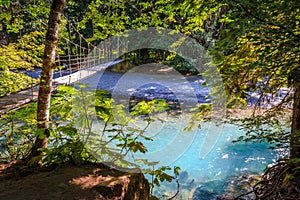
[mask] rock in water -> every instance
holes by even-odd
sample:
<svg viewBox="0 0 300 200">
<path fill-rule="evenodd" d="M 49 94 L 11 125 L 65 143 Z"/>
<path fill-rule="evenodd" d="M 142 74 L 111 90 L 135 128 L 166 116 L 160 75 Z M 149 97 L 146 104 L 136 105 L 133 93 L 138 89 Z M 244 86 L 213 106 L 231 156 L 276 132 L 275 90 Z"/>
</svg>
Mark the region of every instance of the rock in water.
<svg viewBox="0 0 300 200">
<path fill-rule="evenodd" d="M 210 191 L 204 187 L 203 186 L 199 186 L 194 192 L 192 198 L 192 200 L 216 200 L 217 198 L 217 194 L 211 191 Z"/>
<path fill-rule="evenodd" d="M 189 176 L 187 171 L 183 171 L 179 173 L 178 180 L 180 184 L 186 184 Z"/>
</svg>

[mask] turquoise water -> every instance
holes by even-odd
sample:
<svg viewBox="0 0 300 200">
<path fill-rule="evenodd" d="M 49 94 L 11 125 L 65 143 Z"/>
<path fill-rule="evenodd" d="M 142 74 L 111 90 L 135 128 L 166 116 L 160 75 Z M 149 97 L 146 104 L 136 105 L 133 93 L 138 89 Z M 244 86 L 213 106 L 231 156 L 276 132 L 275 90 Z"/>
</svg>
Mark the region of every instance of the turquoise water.
<svg viewBox="0 0 300 200">
<path fill-rule="evenodd" d="M 220 179 L 242 172 L 261 173 L 267 165 L 275 162 L 283 152 L 269 149 L 270 144 L 264 143 L 247 143 L 241 142 L 233 143 L 232 141 L 245 133 L 237 127 L 229 124 L 219 126 L 215 129 L 216 124 L 210 123 L 203 124 L 201 129 L 195 129 L 190 132 L 183 131 L 181 126 L 177 127 L 176 121 L 168 121 L 160 129 L 158 124 L 154 125 L 157 130 L 150 129 L 150 130 L 144 134 L 151 137 L 154 141 L 143 141 L 148 150 L 147 154 L 135 156 L 153 161 L 159 161 L 161 165 L 179 166 L 183 170 L 188 171 L 190 177 L 197 180 Z M 217 130 L 220 131 L 220 135 L 215 139 L 215 143 L 204 157 L 199 154 L 207 144 L 205 142 L 213 130 Z"/>
<path fill-rule="evenodd" d="M 201 129 L 195 129 L 191 132 L 184 132 L 182 129 L 182 120 L 175 121 L 171 120 L 162 125 L 156 124 L 151 128 L 145 134 L 151 137 L 154 141 L 143 141 L 148 149 L 148 154 L 135 157 L 161 162 L 156 167 L 163 165 L 178 166 L 181 168 L 181 172 L 184 172 L 186 181 L 182 185 L 190 185 L 187 187 L 181 186 L 180 193 L 178 199 L 190 199 L 195 189 L 201 185 L 209 185 L 208 189 L 217 193 L 224 191 L 229 178 L 241 176 L 247 174 L 261 174 L 268 165 L 275 163 L 277 159 L 286 153 L 282 150 L 275 150 L 269 149 L 270 145 L 266 143 L 240 142 L 233 143 L 232 141 L 245 133 L 236 126 L 228 124 L 217 126 L 213 123 L 203 123 Z M 155 195 L 162 197 L 163 193 L 169 195 L 176 193 L 176 182 L 170 183 L 162 183 L 161 187 L 157 188 Z M 215 131 L 220 131 L 219 137 L 215 139 L 215 143 L 210 149 L 204 157 L 200 152 L 207 147 L 206 140 Z M 152 177 L 148 176 L 150 182 Z M 188 139 L 184 140 L 185 135 Z M 168 172 L 172 175 L 172 171 Z"/>
<path fill-rule="evenodd" d="M 233 140 L 243 133 L 236 128 L 227 124 L 222 131 L 221 136 L 212 150 L 205 158 L 199 158 L 199 153 L 201 146 L 206 144 L 202 144 L 202 136 L 206 130 L 200 130 L 189 149 L 177 160 L 172 164 L 175 165 L 181 166 L 182 169 L 187 170 L 192 177 L 198 180 L 226 178 L 228 176 L 233 175 L 239 172 L 246 171 L 253 173 L 261 173 L 267 164 L 274 162 L 278 157 L 278 153 L 268 149 L 268 144 L 246 143 L 232 143 Z M 207 131 L 206 134 L 210 134 Z"/>
</svg>

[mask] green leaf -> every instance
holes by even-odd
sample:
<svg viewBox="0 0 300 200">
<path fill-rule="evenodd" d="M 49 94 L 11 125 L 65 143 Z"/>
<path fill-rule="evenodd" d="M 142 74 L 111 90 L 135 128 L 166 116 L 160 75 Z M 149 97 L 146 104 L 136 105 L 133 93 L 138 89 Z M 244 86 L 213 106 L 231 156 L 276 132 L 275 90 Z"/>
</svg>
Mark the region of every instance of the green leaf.
<svg viewBox="0 0 300 200">
<path fill-rule="evenodd" d="M 36 131 L 34 135 L 39 138 L 42 139 L 44 139 L 46 137 L 45 132 L 46 129 L 40 129 L 36 130 Z"/>
<path fill-rule="evenodd" d="M 58 128 L 58 132 L 59 131 L 68 136 L 73 137 L 77 134 L 77 129 L 73 127 L 69 126 L 59 126 Z"/>
<path fill-rule="evenodd" d="M 139 152 L 146 153 L 147 149 L 143 144 L 144 143 L 138 142 L 132 141 L 134 142 L 129 143 L 130 150 L 132 150 L 134 152 L 141 151 Z"/>
</svg>

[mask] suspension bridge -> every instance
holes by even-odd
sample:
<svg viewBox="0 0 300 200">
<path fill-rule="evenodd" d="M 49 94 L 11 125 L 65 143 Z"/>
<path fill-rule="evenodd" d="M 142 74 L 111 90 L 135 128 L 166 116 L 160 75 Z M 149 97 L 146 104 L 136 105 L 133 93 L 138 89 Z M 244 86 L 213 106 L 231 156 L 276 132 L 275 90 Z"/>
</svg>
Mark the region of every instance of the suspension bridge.
<svg viewBox="0 0 300 200">
<path fill-rule="evenodd" d="M 65 41 L 68 46 L 68 51 L 67 55 L 57 55 L 55 63 L 57 67 L 54 71 L 52 85 L 54 91 L 57 86 L 62 85 L 69 85 L 73 83 L 84 79 L 100 71 L 104 70 L 109 67 L 117 64 L 123 61 L 118 58 L 126 49 L 127 48 L 120 49 L 125 45 L 122 46 L 121 42 L 118 38 L 112 39 L 96 47 L 87 42 L 88 48 L 81 45 L 81 39 L 85 39 L 80 34 L 80 44 L 73 43 L 68 39 Z M 0 114 L 13 110 L 17 109 L 23 105 L 33 101 L 38 97 L 38 93 L 39 85 L 32 85 L 28 82 L 28 89 L 1 97 L 0 100 Z M 26 71 L 26 74 L 34 78 L 38 78 L 41 69 L 36 69 L 37 71 L 31 73 Z M 70 54 L 71 49 L 70 44 L 75 48 L 76 54 Z M 32 74 L 36 74 L 33 77 Z"/>
</svg>

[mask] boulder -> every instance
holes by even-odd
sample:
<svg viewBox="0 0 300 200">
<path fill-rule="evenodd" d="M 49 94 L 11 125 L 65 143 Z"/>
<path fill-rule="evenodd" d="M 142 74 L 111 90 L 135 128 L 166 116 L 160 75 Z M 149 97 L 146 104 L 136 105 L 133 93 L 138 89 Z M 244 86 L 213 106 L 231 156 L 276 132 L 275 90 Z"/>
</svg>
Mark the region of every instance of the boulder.
<svg viewBox="0 0 300 200">
<path fill-rule="evenodd" d="M 98 184 L 94 186 L 94 189 L 100 194 L 102 199 L 113 199 L 136 200 L 141 200 L 139 199 L 147 200 L 149 199 L 150 189 L 149 184 L 142 173 L 139 169 L 129 169 L 118 167 L 114 165 L 106 164 L 101 164 L 97 171 L 95 171 L 95 179 L 99 180 Z"/>
</svg>

